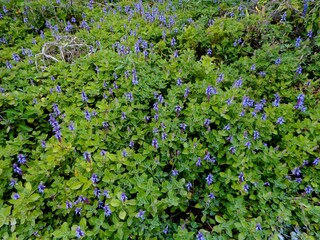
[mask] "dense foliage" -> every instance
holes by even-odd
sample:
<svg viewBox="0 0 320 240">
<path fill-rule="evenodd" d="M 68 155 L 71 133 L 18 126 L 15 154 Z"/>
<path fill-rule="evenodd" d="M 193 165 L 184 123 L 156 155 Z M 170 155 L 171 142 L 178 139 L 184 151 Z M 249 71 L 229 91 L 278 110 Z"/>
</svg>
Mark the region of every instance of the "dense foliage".
<svg viewBox="0 0 320 240">
<path fill-rule="evenodd" d="M 267 1 L 197 1 L 175 0 L 141 1 L 125 0 L 121 1 L 39 0 L 6 0 L 0 12 L 0 235 L 2 239 L 156 239 L 320 239 L 320 163 L 320 106 L 319 102 L 320 86 L 320 1 L 303 0 Z"/>
</svg>

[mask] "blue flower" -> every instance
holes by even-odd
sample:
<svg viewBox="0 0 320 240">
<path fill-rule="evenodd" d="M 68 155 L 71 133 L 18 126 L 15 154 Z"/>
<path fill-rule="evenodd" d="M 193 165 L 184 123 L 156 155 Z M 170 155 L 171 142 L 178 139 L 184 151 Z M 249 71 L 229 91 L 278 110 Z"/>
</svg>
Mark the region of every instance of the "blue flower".
<svg viewBox="0 0 320 240">
<path fill-rule="evenodd" d="M 178 86 L 181 86 L 182 85 L 182 81 L 181 78 L 178 78 L 177 83 Z"/>
<path fill-rule="evenodd" d="M 260 133 L 259 132 L 255 130 L 253 133 L 254 140 L 258 139 L 260 137 Z"/>
<path fill-rule="evenodd" d="M 241 87 L 243 82 L 242 77 L 241 77 L 236 81 L 234 82 L 233 87 L 234 88 L 240 88 Z"/>
<path fill-rule="evenodd" d="M 100 189 L 99 188 L 95 188 L 93 192 L 96 197 L 99 198 L 101 193 Z"/>
<path fill-rule="evenodd" d="M 254 100 L 252 99 L 249 98 L 251 97 L 245 96 L 244 95 L 242 103 L 243 107 L 253 107 L 254 103 Z"/>
<path fill-rule="evenodd" d="M 300 64 L 296 71 L 296 74 L 301 75 L 302 73 L 302 68 Z"/>
<path fill-rule="evenodd" d="M 245 184 L 243 188 L 245 192 L 247 192 L 248 194 L 249 189 L 249 185 L 247 184 Z"/>
<path fill-rule="evenodd" d="M 103 207 L 103 208 L 105 216 L 108 217 L 112 214 L 112 212 L 107 204 Z"/>
<path fill-rule="evenodd" d="M 202 166 L 201 165 L 201 158 L 199 156 L 196 163 L 197 168 L 198 167 Z"/>
<path fill-rule="evenodd" d="M 161 135 L 162 140 L 166 140 L 167 138 L 167 133 L 165 132 L 164 131 Z"/>
<path fill-rule="evenodd" d="M 216 88 L 214 88 L 210 85 L 209 85 L 206 90 L 206 94 L 209 102 L 210 98 L 210 96 L 216 94 L 217 94 L 217 92 Z"/>
<path fill-rule="evenodd" d="M 178 50 L 175 50 L 174 53 L 174 58 L 178 58 L 179 57 Z"/>
<path fill-rule="evenodd" d="M 175 111 L 177 115 L 178 116 L 182 109 L 182 107 L 178 105 L 175 107 Z"/>
<path fill-rule="evenodd" d="M 121 201 L 124 202 L 128 199 L 128 198 L 124 192 L 122 193 L 121 194 Z"/>
<path fill-rule="evenodd" d="M 175 169 L 173 169 L 172 172 L 172 176 L 177 176 L 178 175 L 178 171 Z"/>
<path fill-rule="evenodd" d="M 84 152 L 83 156 L 84 156 L 85 161 L 90 162 L 91 162 L 91 154 L 87 152 Z"/>
<path fill-rule="evenodd" d="M 13 164 L 13 170 L 14 172 L 20 174 L 18 175 L 23 175 L 23 173 L 21 169 L 19 168 L 17 164 Z"/>
<path fill-rule="evenodd" d="M 279 117 L 276 122 L 276 123 L 280 125 L 284 124 L 285 121 L 283 117 Z"/>
<path fill-rule="evenodd" d="M 285 11 L 281 17 L 280 23 L 281 22 L 283 23 L 286 22 L 286 17 L 287 15 Z"/>
<path fill-rule="evenodd" d="M 186 130 L 187 125 L 185 123 L 181 123 L 180 126 L 181 130 L 184 131 Z"/>
<path fill-rule="evenodd" d="M 84 102 L 88 102 L 88 99 L 86 93 L 83 91 L 82 90 L 81 97 L 82 95 L 82 99 Z"/>
<path fill-rule="evenodd" d="M 266 72 L 265 71 L 261 71 L 258 73 L 261 77 L 265 77 L 266 76 Z"/>
<path fill-rule="evenodd" d="M 228 131 L 231 129 L 230 124 L 228 124 L 222 129 Z"/>
<path fill-rule="evenodd" d="M 143 220 L 144 219 L 145 211 L 144 211 L 140 209 L 137 215 L 137 217 Z"/>
<path fill-rule="evenodd" d="M 244 180 L 244 176 L 243 172 L 240 172 L 239 176 L 238 177 L 240 183 L 242 183 L 245 179 Z"/>
<path fill-rule="evenodd" d="M 95 184 L 96 184 L 99 180 L 97 175 L 93 173 L 91 179 L 92 183 Z"/>
<path fill-rule="evenodd" d="M 305 189 L 306 194 L 311 194 L 313 191 L 313 189 L 309 184 Z"/>
<path fill-rule="evenodd" d="M 88 121 L 92 120 L 91 119 L 91 115 L 88 110 L 85 110 L 84 115 L 85 115 L 85 119 Z"/>
<path fill-rule="evenodd" d="M 7 59 L 6 63 L 6 67 L 9 69 L 13 68 L 12 67 L 12 65 Z"/>
<path fill-rule="evenodd" d="M 281 58 L 279 57 L 275 60 L 275 64 L 278 65 L 281 63 Z"/>
<path fill-rule="evenodd" d="M 209 126 L 211 122 L 211 120 L 207 118 L 204 120 L 204 125 L 205 127 L 209 127 Z"/>
<path fill-rule="evenodd" d="M 26 162 L 26 157 L 22 154 L 18 154 L 18 163 L 23 164 L 27 163 Z"/>
<path fill-rule="evenodd" d="M 13 198 L 14 200 L 18 200 L 20 197 L 21 196 L 17 193 L 14 193 Z"/>
<path fill-rule="evenodd" d="M 304 18 L 306 16 L 308 8 L 308 1 L 310 0 L 304 0 L 303 6 L 303 10 L 302 15 Z"/>
<path fill-rule="evenodd" d="M 19 62 L 21 59 L 18 54 L 14 53 L 12 56 L 13 60 L 17 62 Z"/>
<path fill-rule="evenodd" d="M 154 138 L 152 141 L 152 145 L 156 150 L 158 147 L 158 143 L 157 139 Z"/>
<path fill-rule="evenodd" d="M 57 84 L 56 88 L 55 88 L 57 93 L 61 93 L 62 91 L 61 87 L 58 85 Z"/>
<path fill-rule="evenodd" d="M 76 230 L 76 236 L 79 238 L 86 236 L 85 235 L 84 231 L 81 230 L 80 226 L 78 226 Z"/>
<path fill-rule="evenodd" d="M 163 232 L 164 234 L 168 234 L 169 228 L 168 230 L 168 225 L 164 228 Z"/>
<path fill-rule="evenodd" d="M 262 229 L 262 227 L 260 223 L 257 223 L 256 226 L 256 231 L 261 231 Z"/>
<path fill-rule="evenodd" d="M 133 85 L 137 85 L 138 83 L 138 79 L 136 69 L 133 69 L 132 72 L 132 83 Z"/>
<path fill-rule="evenodd" d="M 185 89 L 184 98 L 187 98 L 190 92 L 190 88 L 188 87 Z"/>
<path fill-rule="evenodd" d="M 302 40 L 303 39 L 299 36 L 296 40 L 295 45 L 296 48 L 300 47 Z"/>
<path fill-rule="evenodd" d="M 68 201 L 66 201 L 66 209 L 68 209 L 72 208 L 73 204 L 72 206 L 72 202 Z"/>
<path fill-rule="evenodd" d="M 264 185 L 265 186 L 270 186 L 270 183 L 269 182 L 265 182 Z"/>
<path fill-rule="evenodd" d="M 214 193 L 210 192 L 208 196 L 210 199 L 215 199 L 215 197 Z"/>
<path fill-rule="evenodd" d="M 75 209 L 75 214 L 80 216 L 81 214 L 81 212 L 82 208 L 79 208 L 79 207 Z"/>
<path fill-rule="evenodd" d="M 205 240 L 205 238 L 203 234 L 199 231 L 198 232 L 196 236 L 196 239 L 199 240 Z"/>
<path fill-rule="evenodd" d="M 291 171 L 293 175 L 298 176 L 302 175 L 301 174 L 301 171 L 299 167 L 294 168 L 292 171 Z"/>
<path fill-rule="evenodd" d="M 219 83 L 223 81 L 224 79 L 224 74 L 222 73 L 220 74 L 219 74 L 218 78 L 216 80 L 217 83 Z"/>
<path fill-rule="evenodd" d="M 74 122 L 71 121 L 68 127 L 70 131 L 74 131 L 75 129 Z"/>
<path fill-rule="evenodd" d="M 44 184 L 42 183 L 41 182 L 38 186 L 38 189 L 39 193 L 43 193 L 45 188 L 46 188 Z"/>
<path fill-rule="evenodd" d="M 263 112 L 261 119 L 265 121 L 267 119 L 267 115 L 264 113 Z"/>
<path fill-rule="evenodd" d="M 106 151 L 105 150 L 101 150 L 100 154 L 101 156 L 105 156 L 106 155 Z"/>
<path fill-rule="evenodd" d="M 10 179 L 9 187 L 10 185 L 10 187 L 14 187 L 17 182 L 17 180 L 15 179 Z"/>
<path fill-rule="evenodd" d="M 171 39 L 171 43 L 170 43 L 172 47 L 176 45 L 176 39 L 174 37 Z"/>
<path fill-rule="evenodd" d="M 231 154 L 235 154 L 236 150 L 236 147 L 235 146 L 231 146 L 229 149 L 229 150 Z"/>
<path fill-rule="evenodd" d="M 186 185 L 187 190 L 188 190 L 189 192 L 192 187 L 192 183 L 190 182 L 189 181 Z"/>
<path fill-rule="evenodd" d="M 213 176 L 214 175 L 210 174 L 206 177 L 207 184 L 210 185 L 213 183 Z"/>
</svg>

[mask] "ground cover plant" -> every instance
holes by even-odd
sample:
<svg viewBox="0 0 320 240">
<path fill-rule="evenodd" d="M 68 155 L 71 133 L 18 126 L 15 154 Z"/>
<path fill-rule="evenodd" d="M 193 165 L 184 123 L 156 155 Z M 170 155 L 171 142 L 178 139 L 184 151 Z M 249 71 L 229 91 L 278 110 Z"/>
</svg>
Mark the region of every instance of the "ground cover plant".
<svg viewBox="0 0 320 240">
<path fill-rule="evenodd" d="M 141 1 L 19 0 L 1 1 L 0 21 L 0 235 L 2 239 L 266 239 L 320 239 L 320 222 L 319 174 L 320 110 L 319 96 L 320 92 L 320 3 L 312 0 L 258 1 L 199 1 L 175 0 Z"/>
</svg>

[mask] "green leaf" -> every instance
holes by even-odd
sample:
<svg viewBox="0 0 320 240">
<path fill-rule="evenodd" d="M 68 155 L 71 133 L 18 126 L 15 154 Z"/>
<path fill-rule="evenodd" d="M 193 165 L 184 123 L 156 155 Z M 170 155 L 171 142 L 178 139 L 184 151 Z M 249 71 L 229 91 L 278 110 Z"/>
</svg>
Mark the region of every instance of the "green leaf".
<svg viewBox="0 0 320 240">
<path fill-rule="evenodd" d="M 203 207 L 200 203 L 197 203 L 195 206 L 195 208 L 200 209 L 204 208 Z"/>
<path fill-rule="evenodd" d="M 7 206 L 9 207 L 1 208 L 0 213 L 1 218 L 5 218 L 10 215 L 12 206 Z"/>
<path fill-rule="evenodd" d="M 215 219 L 218 223 L 222 223 L 226 221 L 221 217 L 222 216 L 217 215 L 216 214 Z"/>
<path fill-rule="evenodd" d="M 124 220 L 126 216 L 126 212 L 123 210 L 121 210 L 119 214 L 119 218 L 122 220 Z"/>
<path fill-rule="evenodd" d="M 56 230 L 53 232 L 53 236 L 56 238 L 61 238 L 65 236 L 66 234 L 66 233 L 60 230 Z"/>
<path fill-rule="evenodd" d="M 113 198 L 110 202 L 109 204 L 113 207 L 117 207 L 120 206 L 121 202 L 121 201 L 115 198 Z"/>
<path fill-rule="evenodd" d="M 242 240 L 246 239 L 246 235 L 247 237 L 246 233 L 243 232 L 238 235 L 238 240 Z"/>
<path fill-rule="evenodd" d="M 23 130 L 29 132 L 33 130 L 34 129 L 27 126 L 28 125 L 20 124 L 19 127 Z"/>
<path fill-rule="evenodd" d="M 30 183 L 31 182 L 27 182 L 25 185 L 25 188 L 29 191 L 31 191 L 32 187 Z"/>
<path fill-rule="evenodd" d="M 80 182 L 75 182 L 77 183 L 73 183 L 70 187 L 70 189 L 75 190 L 80 189 L 78 188 L 82 188 L 80 187 L 84 184 Z"/>
<path fill-rule="evenodd" d="M 40 195 L 36 193 L 32 194 L 28 199 L 28 201 L 33 202 L 34 202 L 40 198 Z"/>
<path fill-rule="evenodd" d="M 82 217 L 79 223 L 80 228 L 81 226 L 81 229 L 86 229 L 87 221 L 86 223 L 86 218 L 83 217 L 83 219 Z"/>
</svg>

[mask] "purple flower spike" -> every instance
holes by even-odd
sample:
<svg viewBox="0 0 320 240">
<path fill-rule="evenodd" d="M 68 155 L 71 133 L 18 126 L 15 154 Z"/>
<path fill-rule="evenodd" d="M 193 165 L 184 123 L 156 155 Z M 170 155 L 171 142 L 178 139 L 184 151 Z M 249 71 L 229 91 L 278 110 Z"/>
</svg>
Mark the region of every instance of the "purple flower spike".
<svg viewBox="0 0 320 240">
<path fill-rule="evenodd" d="M 82 208 L 76 208 L 75 210 L 75 214 L 80 216 L 81 214 L 81 212 Z"/>
<path fill-rule="evenodd" d="M 121 201 L 124 203 L 128 198 L 125 193 L 121 193 Z"/>
<path fill-rule="evenodd" d="M 244 182 L 244 176 L 243 172 L 240 172 L 239 176 L 238 177 L 240 183 Z"/>
<path fill-rule="evenodd" d="M 186 185 L 187 190 L 188 190 L 189 192 L 192 187 L 192 183 L 190 182 L 189 181 Z"/>
<path fill-rule="evenodd" d="M 44 189 L 46 188 L 44 184 L 42 183 L 41 182 L 38 186 L 38 189 L 39 193 L 44 193 Z"/>
<path fill-rule="evenodd" d="M 112 214 L 112 212 L 109 207 L 108 205 L 105 205 L 103 208 L 105 216 L 108 217 Z"/>
<path fill-rule="evenodd" d="M 177 176 L 178 175 L 178 171 L 175 169 L 173 169 L 172 172 L 172 176 Z"/>
<path fill-rule="evenodd" d="M 260 223 L 257 223 L 256 226 L 256 231 L 261 231 L 262 229 L 262 227 Z"/>
<path fill-rule="evenodd" d="M 140 209 L 137 215 L 137 217 L 143 220 L 144 219 L 145 211 L 144 211 Z"/>
<path fill-rule="evenodd" d="M 93 173 L 91 179 L 91 180 L 93 184 L 97 184 L 97 183 L 99 180 L 97 175 Z"/>
<path fill-rule="evenodd" d="M 207 184 L 210 185 L 213 183 L 213 176 L 214 175 L 210 174 L 206 177 Z"/>
<path fill-rule="evenodd" d="M 73 205 L 72 202 L 68 201 L 66 203 L 66 209 L 68 209 L 72 208 Z"/>
<path fill-rule="evenodd" d="M 26 162 L 26 157 L 22 154 L 18 154 L 18 163 L 23 164 L 27 163 Z"/>
<path fill-rule="evenodd" d="M 199 240 L 205 240 L 205 238 L 203 234 L 199 231 L 196 236 L 196 239 Z"/>
<path fill-rule="evenodd" d="M 78 226 L 76 230 L 76 234 L 77 238 L 80 238 L 85 236 L 84 230 L 83 232 L 79 226 Z"/>
<path fill-rule="evenodd" d="M 91 154 L 87 152 L 83 152 L 85 153 L 83 154 L 84 158 L 87 162 L 91 162 Z"/>
<path fill-rule="evenodd" d="M 14 193 L 13 198 L 14 200 L 18 200 L 20 197 L 21 196 L 17 193 Z"/>
<path fill-rule="evenodd" d="M 276 122 L 276 123 L 280 125 L 284 124 L 285 121 L 283 117 L 279 117 Z"/>
<path fill-rule="evenodd" d="M 86 94 L 83 90 L 81 94 L 82 99 L 84 102 L 88 102 L 88 99 Z"/>
<path fill-rule="evenodd" d="M 152 141 L 152 145 L 154 148 L 155 149 L 159 148 L 158 147 L 158 143 L 157 139 L 154 138 Z"/>
</svg>

